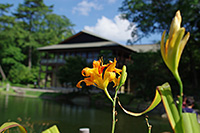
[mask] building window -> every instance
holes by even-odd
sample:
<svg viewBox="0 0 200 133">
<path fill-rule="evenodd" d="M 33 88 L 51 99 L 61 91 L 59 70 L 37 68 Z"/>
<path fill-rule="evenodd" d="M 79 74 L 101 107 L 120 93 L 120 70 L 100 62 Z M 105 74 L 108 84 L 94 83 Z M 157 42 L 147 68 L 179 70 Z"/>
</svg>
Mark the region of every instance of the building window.
<svg viewBox="0 0 200 133">
<path fill-rule="evenodd" d="M 94 60 L 97 60 L 99 56 L 99 53 L 98 52 L 94 52 L 93 57 Z"/>
<path fill-rule="evenodd" d="M 74 57 L 75 55 L 75 53 L 73 51 L 70 56 Z"/>
<path fill-rule="evenodd" d="M 84 58 L 88 57 L 87 56 L 86 52 L 84 52 L 80 55 Z"/>
<path fill-rule="evenodd" d="M 88 58 L 92 58 L 93 57 L 93 53 L 91 52 L 88 53 Z"/>
<path fill-rule="evenodd" d="M 68 58 L 69 57 L 69 53 L 66 53 L 65 56 L 65 58 Z"/>
<path fill-rule="evenodd" d="M 80 56 L 81 56 L 81 53 L 79 52 L 75 55 Z"/>
</svg>

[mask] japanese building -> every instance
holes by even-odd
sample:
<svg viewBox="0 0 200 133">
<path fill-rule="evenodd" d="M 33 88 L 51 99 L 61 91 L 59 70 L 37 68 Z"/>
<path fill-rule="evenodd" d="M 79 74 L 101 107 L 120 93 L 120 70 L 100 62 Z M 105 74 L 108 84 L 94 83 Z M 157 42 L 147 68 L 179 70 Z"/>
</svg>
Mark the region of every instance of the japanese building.
<svg viewBox="0 0 200 133">
<path fill-rule="evenodd" d="M 45 73 L 45 79 L 44 83 L 46 87 L 47 83 L 52 87 L 61 87 L 61 86 L 56 75 L 57 71 L 58 71 L 59 67 L 65 64 L 65 58 L 69 57 L 70 56 L 81 56 L 82 58 L 86 58 L 87 62 L 91 62 L 94 60 L 98 60 L 101 51 L 104 50 L 109 50 L 111 55 L 117 59 L 117 68 L 121 68 L 123 64 L 127 64 L 127 62 L 131 61 L 131 60 L 130 56 L 132 52 L 137 52 L 133 49 L 138 49 L 133 47 L 120 44 L 111 40 L 109 40 L 99 36 L 87 31 L 83 30 L 76 34 L 63 41 L 58 44 L 38 48 L 38 50 L 44 54 L 40 62 L 40 74 L 38 75 L 41 75 L 41 73 Z M 40 77 L 39 76 L 39 81 L 40 81 Z M 114 59 L 109 59 L 112 60 Z"/>
</svg>

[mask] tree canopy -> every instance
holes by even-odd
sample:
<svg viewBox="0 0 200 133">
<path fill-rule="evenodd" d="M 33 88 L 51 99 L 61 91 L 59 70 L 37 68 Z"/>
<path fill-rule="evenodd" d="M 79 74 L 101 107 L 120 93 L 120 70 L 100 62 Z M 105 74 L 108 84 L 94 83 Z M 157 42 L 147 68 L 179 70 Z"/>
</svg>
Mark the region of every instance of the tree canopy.
<svg viewBox="0 0 200 133">
<path fill-rule="evenodd" d="M 177 10 L 180 10 L 182 18 L 182 27 L 185 27 L 186 33 L 190 32 L 191 35 L 188 43 L 184 51 L 180 64 L 180 74 L 183 78 L 183 80 L 186 84 L 185 87 L 194 90 L 200 88 L 199 84 L 200 62 L 200 35 L 200 0 L 143 0 L 124 0 L 121 7 L 119 9 L 122 14 L 122 17 L 136 24 L 136 27 L 141 33 L 133 31 L 132 36 L 137 35 L 139 40 L 140 39 L 153 33 L 161 33 L 165 30 L 169 31 L 171 22 L 174 15 Z"/>
<path fill-rule="evenodd" d="M 72 35 L 72 31 L 71 27 L 73 26 L 67 17 L 57 15 L 52 13 L 53 9 L 53 6 L 48 6 L 44 4 L 43 0 L 25 0 L 23 4 L 19 4 L 16 13 L 13 13 L 21 28 L 23 28 L 26 32 L 26 34 L 23 34 L 24 38 L 26 41 L 21 44 L 25 51 L 24 51 L 26 55 L 28 55 L 26 59 L 28 63 L 27 64 L 30 68 L 32 65 L 32 55 L 36 52 L 37 52 L 36 48 L 43 45 L 49 45 L 47 44 L 57 43 L 63 39 L 62 36 L 66 37 L 67 36 Z"/>
<path fill-rule="evenodd" d="M 198 92 L 200 79 L 199 74 L 200 76 L 200 44 L 200 11 L 200 0 L 143 0 L 124 0 L 121 7 L 119 9 L 123 15 L 122 16 L 123 18 L 128 20 L 136 24 L 136 27 L 141 33 L 133 31 L 131 35 L 137 35 L 139 40 L 140 39 L 153 33 L 161 33 L 165 30 L 169 31 L 171 22 L 174 15 L 177 10 L 180 10 L 182 18 L 182 27 L 185 27 L 186 33 L 190 31 L 190 38 L 183 53 L 183 55 L 179 67 L 180 74 L 185 85 L 185 90 L 189 93 L 193 92 L 194 93 Z M 164 71 L 160 69 L 160 74 Z M 164 73 L 163 76 L 167 76 Z"/>
<path fill-rule="evenodd" d="M 61 16 L 53 13 L 53 5 L 49 6 L 44 4 L 43 0 L 24 0 L 24 2 L 19 4 L 17 8 L 11 12 L 12 7 L 13 9 L 13 4 L 0 4 L 0 64 L 10 81 L 13 81 L 17 83 L 24 82 L 28 83 L 32 80 L 27 79 L 26 81 L 18 80 L 13 79 L 16 78 L 13 73 L 19 73 L 19 71 L 23 75 L 32 74 L 35 76 L 28 76 L 32 79 L 37 78 L 35 74 L 37 70 L 38 72 L 40 54 L 37 49 L 39 47 L 48 45 L 55 44 L 72 35 L 73 33 L 73 28 L 74 24 L 72 24 L 70 20 L 65 16 Z M 34 74 L 31 72 L 34 71 Z"/>
<path fill-rule="evenodd" d="M 69 87 L 72 86 L 70 87 L 75 87 L 79 80 L 80 81 L 82 78 L 81 71 L 86 65 L 87 67 L 87 63 L 85 58 L 82 58 L 78 56 L 76 57 L 71 57 L 71 56 L 65 59 L 66 62 L 65 65 L 60 67 L 57 75 L 61 84 L 64 85 L 64 84 Z"/>
<path fill-rule="evenodd" d="M 171 22 L 174 15 L 177 10 L 180 10 L 183 19 L 182 24 L 182 26 L 186 28 L 186 31 L 190 31 L 192 39 L 189 39 L 196 42 L 200 40 L 199 37 L 200 19 L 198 19 L 200 16 L 200 5 L 199 7 L 200 1 L 198 0 L 183 0 L 185 1 L 179 0 L 124 0 L 121 7 L 119 9 L 123 14 L 123 18 L 128 20 L 136 24 L 138 29 L 143 33 L 139 35 L 139 39 L 141 37 L 148 36 L 149 34 L 156 33 L 162 33 L 164 29 L 165 30 L 169 30 L 169 27 Z"/>
</svg>

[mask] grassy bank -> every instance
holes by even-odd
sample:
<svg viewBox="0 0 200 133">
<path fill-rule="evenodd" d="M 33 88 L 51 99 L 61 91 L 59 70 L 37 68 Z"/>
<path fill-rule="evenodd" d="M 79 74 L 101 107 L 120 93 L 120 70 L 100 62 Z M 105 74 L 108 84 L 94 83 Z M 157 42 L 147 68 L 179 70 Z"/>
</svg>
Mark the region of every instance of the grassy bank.
<svg viewBox="0 0 200 133">
<path fill-rule="evenodd" d="M 58 100 L 65 100 L 69 101 L 75 98 L 82 97 L 88 97 L 90 101 L 91 104 L 101 104 L 110 103 L 109 99 L 106 96 L 103 92 L 95 93 L 89 93 L 75 92 L 69 93 L 67 94 L 56 91 L 49 92 L 45 92 L 45 90 L 43 89 L 27 89 L 20 87 L 17 89 L 14 87 L 10 87 L 7 91 L 5 86 L 0 88 L 0 93 L 3 94 L 13 95 L 18 96 L 31 97 L 47 99 Z M 131 104 L 131 102 L 134 98 L 133 99 L 133 95 L 125 94 L 119 94 L 120 100 L 123 104 L 127 105 Z"/>
<path fill-rule="evenodd" d="M 60 94 L 56 93 L 51 92 L 53 93 L 42 91 L 37 90 L 39 91 L 36 90 L 38 89 L 14 89 L 11 87 L 8 89 L 5 88 L 7 87 L 1 87 L 0 89 L 0 93 L 3 94 L 13 95 L 17 96 L 32 97 L 38 98 L 42 96 L 48 96 L 53 98 L 54 97 Z"/>
</svg>

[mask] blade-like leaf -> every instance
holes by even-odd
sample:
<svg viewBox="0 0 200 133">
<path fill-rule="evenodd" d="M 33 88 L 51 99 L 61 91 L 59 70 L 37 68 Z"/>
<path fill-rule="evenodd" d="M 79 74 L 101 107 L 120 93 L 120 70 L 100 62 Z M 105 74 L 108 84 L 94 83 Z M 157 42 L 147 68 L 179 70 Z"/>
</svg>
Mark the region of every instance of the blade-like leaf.
<svg viewBox="0 0 200 133">
<path fill-rule="evenodd" d="M 123 107 L 120 102 L 119 100 L 118 103 L 124 112 L 130 115 L 135 116 L 139 116 L 144 114 L 152 110 L 153 109 L 160 103 L 161 99 L 160 94 L 159 95 L 158 90 L 156 90 L 155 98 L 154 99 L 150 106 L 144 111 L 140 113 L 136 113 L 128 111 L 124 108 Z"/>
<path fill-rule="evenodd" d="M 200 133 L 200 129 L 199 124 L 197 120 L 197 115 L 194 113 L 183 113 L 182 115 L 183 119 L 183 123 L 184 127 L 183 125 L 185 132 L 186 133 Z"/>
<path fill-rule="evenodd" d="M 7 122 L 3 124 L 0 128 L 0 132 L 2 132 L 10 128 L 16 127 L 20 127 L 19 128 L 21 132 L 22 133 L 27 133 L 26 129 L 22 126 L 19 124 L 15 122 Z"/>
<path fill-rule="evenodd" d="M 60 133 L 56 125 L 53 126 L 46 130 L 41 133 Z"/>
<path fill-rule="evenodd" d="M 163 84 L 162 86 L 158 86 L 157 89 L 159 92 L 161 96 L 163 104 L 165 108 L 165 110 L 167 114 L 168 118 L 172 128 L 173 129 L 175 133 L 184 133 L 183 131 L 181 119 L 176 106 L 174 102 L 173 97 L 171 91 L 170 85 L 167 83 Z"/>
</svg>

